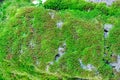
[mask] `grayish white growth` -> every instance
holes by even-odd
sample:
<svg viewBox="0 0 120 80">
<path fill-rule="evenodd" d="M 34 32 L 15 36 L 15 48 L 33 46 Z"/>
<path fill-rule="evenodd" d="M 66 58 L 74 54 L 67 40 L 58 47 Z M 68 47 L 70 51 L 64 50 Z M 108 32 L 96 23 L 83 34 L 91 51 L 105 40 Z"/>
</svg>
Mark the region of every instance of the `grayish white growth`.
<svg viewBox="0 0 120 80">
<path fill-rule="evenodd" d="M 31 40 L 29 44 L 30 47 L 33 48 L 35 47 L 35 43 Z"/>
<path fill-rule="evenodd" d="M 83 64 L 81 59 L 79 59 L 80 65 L 84 70 L 93 71 L 91 70 L 96 70 L 96 68 L 91 64 L 83 65 L 85 64 Z"/>
<path fill-rule="evenodd" d="M 25 53 L 23 52 L 27 50 L 27 47 L 23 46 L 22 45 L 19 51 L 20 55 L 21 54 Z"/>
<path fill-rule="evenodd" d="M 61 57 L 63 54 L 64 54 L 66 46 L 66 43 L 62 43 L 64 44 L 58 48 L 58 55 L 59 53 Z"/>
<path fill-rule="evenodd" d="M 116 0 L 86 0 L 86 1 L 98 3 L 102 3 L 100 2 L 106 3 L 106 5 L 111 6 L 109 5 L 113 5 L 111 4 Z"/>
<path fill-rule="evenodd" d="M 109 34 L 109 31 L 112 29 L 113 25 L 111 24 L 105 24 L 104 27 L 104 37 L 107 38 Z"/>
<path fill-rule="evenodd" d="M 41 64 L 40 63 L 37 59 L 36 64 L 37 65 Z"/>
<path fill-rule="evenodd" d="M 50 62 L 49 63 L 46 67 L 46 71 L 49 72 L 50 65 L 53 65 L 53 62 L 52 61 Z"/>
<path fill-rule="evenodd" d="M 55 57 L 55 61 L 59 61 L 57 60 L 64 54 L 66 46 L 66 43 L 62 43 L 64 44 L 58 48 L 58 53 Z M 46 67 L 46 71 L 49 72 L 49 70 L 50 66 L 54 64 L 54 62 L 52 60 L 51 63 L 50 61 Z"/>
<path fill-rule="evenodd" d="M 58 61 L 58 60 L 65 52 L 66 47 L 66 43 L 64 43 L 60 46 L 59 46 L 58 50 L 58 54 L 55 56 L 55 60 Z"/>
<path fill-rule="evenodd" d="M 50 65 L 54 65 L 53 64 L 52 60 L 51 62 L 49 62 Z"/>
<path fill-rule="evenodd" d="M 49 72 L 49 69 L 50 65 L 47 65 L 46 67 L 46 71 Z"/>
<path fill-rule="evenodd" d="M 51 17 L 51 19 L 54 19 L 55 13 L 53 12 L 49 12 L 49 14 Z"/>
<path fill-rule="evenodd" d="M 111 24 L 106 24 L 105 23 L 104 28 L 106 31 L 110 31 L 112 29 L 113 25 Z"/>
<path fill-rule="evenodd" d="M 63 46 L 64 47 L 66 47 L 66 43 L 64 41 Z"/>
<path fill-rule="evenodd" d="M 23 54 L 25 49 L 27 48 L 24 48 L 22 45 L 19 52 L 21 53 L 19 54 Z"/>
<path fill-rule="evenodd" d="M 56 25 L 58 26 L 56 27 L 61 29 L 63 25 L 63 22 L 62 21 L 58 21 Z"/>
<path fill-rule="evenodd" d="M 39 0 L 33 0 L 32 2 L 33 4 L 38 5 L 40 3 Z"/>
<path fill-rule="evenodd" d="M 59 53 L 61 57 L 64 53 L 65 49 L 66 48 L 61 47 L 59 47 L 58 50 L 58 55 Z"/>
<path fill-rule="evenodd" d="M 106 4 L 109 6 L 113 4 L 112 3 L 116 0 L 106 0 Z"/>
<path fill-rule="evenodd" d="M 118 54 L 117 58 L 117 62 L 111 63 L 110 64 L 113 68 L 114 66 L 114 69 L 118 72 L 120 72 L 120 56 Z"/>
<path fill-rule="evenodd" d="M 23 49 L 21 49 L 20 52 L 21 55 L 23 53 Z"/>
<path fill-rule="evenodd" d="M 107 38 L 109 34 L 109 32 L 104 32 L 104 37 Z"/>
<path fill-rule="evenodd" d="M 42 4 L 44 4 L 46 1 L 47 0 L 42 0 Z"/>
<path fill-rule="evenodd" d="M 91 71 L 96 68 L 91 64 L 87 64 L 87 68 L 90 72 Z"/>
</svg>

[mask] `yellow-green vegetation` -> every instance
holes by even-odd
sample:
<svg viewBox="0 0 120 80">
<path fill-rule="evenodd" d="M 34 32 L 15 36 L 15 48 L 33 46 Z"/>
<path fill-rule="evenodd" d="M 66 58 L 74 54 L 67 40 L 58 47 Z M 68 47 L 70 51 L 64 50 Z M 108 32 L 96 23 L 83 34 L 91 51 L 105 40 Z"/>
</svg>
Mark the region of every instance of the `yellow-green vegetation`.
<svg viewBox="0 0 120 80">
<path fill-rule="evenodd" d="M 96 3 L 86 2 L 83 0 L 47 0 L 44 4 L 40 3 L 36 5 L 32 4 L 32 0 L 5 0 L 0 3 L 0 80 L 62 80 L 74 80 L 81 79 L 104 80 L 118 80 L 119 78 L 120 72 L 116 72 L 111 65 L 107 64 L 105 61 L 111 62 L 115 61 L 111 55 L 113 53 L 119 56 L 120 52 L 120 11 L 119 2 L 114 2 L 112 6 L 107 6 L 103 3 Z M 104 24 L 113 24 L 113 28 L 111 29 L 107 38 L 104 37 Z M 105 48 L 107 45 L 109 48 Z M 92 69 L 88 69 L 88 67 L 91 68 Z M 82 63 L 84 64 L 82 67 Z"/>
</svg>

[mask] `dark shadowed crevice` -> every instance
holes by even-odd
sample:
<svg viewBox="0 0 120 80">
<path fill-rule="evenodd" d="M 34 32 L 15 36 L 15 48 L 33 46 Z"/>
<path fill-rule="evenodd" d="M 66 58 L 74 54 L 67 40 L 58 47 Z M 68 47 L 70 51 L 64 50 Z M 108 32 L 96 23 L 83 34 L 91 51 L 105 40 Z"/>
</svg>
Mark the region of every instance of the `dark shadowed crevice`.
<svg viewBox="0 0 120 80">
<path fill-rule="evenodd" d="M 0 2 L 3 2 L 5 0 L 0 0 Z"/>
</svg>

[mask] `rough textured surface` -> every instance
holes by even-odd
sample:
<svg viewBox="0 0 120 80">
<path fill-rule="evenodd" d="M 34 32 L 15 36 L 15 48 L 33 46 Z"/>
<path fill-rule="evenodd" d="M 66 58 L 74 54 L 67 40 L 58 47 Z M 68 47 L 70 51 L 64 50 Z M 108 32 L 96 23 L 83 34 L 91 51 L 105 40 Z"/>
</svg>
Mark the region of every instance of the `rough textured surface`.
<svg viewBox="0 0 120 80">
<path fill-rule="evenodd" d="M 47 0 L 43 3 L 39 0 L 33 4 L 33 2 L 38 0 L 30 0 L 32 1 L 26 0 L 6 0 L 2 2 L 4 3 L 0 3 L 0 59 L 0 80 L 37 80 L 41 79 L 42 80 L 61 80 L 59 79 L 68 80 L 79 80 L 83 79 L 104 80 L 119 80 L 120 70 L 119 64 L 120 46 L 120 12 L 119 1 L 115 2 L 111 6 L 107 6 L 101 2 L 100 4 L 87 2 L 83 0 L 69 0 L 71 1 L 65 0 Z M 107 32 L 107 38 L 105 35 Z"/>
</svg>

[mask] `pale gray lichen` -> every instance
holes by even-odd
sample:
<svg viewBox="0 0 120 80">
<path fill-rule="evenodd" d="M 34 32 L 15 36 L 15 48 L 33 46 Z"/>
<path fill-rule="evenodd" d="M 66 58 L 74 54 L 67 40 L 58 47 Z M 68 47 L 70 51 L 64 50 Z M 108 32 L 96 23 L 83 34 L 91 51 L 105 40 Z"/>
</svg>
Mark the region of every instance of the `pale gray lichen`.
<svg viewBox="0 0 120 80">
<path fill-rule="evenodd" d="M 32 41 L 34 40 L 31 40 L 29 44 L 30 47 L 33 48 L 34 48 L 36 44 Z"/>
<path fill-rule="evenodd" d="M 109 6 L 113 4 L 112 3 L 116 0 L 106 0 L 106 4 Z"/>
<path fill-rule="evenodd" d="M 80 65 L 82 68 L 82 69 L 90 71 L 95 70 L 97 69 L 91 64 L 84 65 L 81 59 L 79 59 Z"/>
<path fill-rule="evenodd" d="M 65 51 L 65 48 L 61 47 L 59 47 L 58 50 L 58 55 L 59 53 L 61 57 L 64 53 Z"/>
<path fill-rule="evenodd" d="M 36 65 L 40 65 L 40 63 L 37 59 L 36 61 Z"/>
<path fill-rule="evenodd" d="M 113 25 L 111 24 L 104 24 L 104 28 L 106 31 L 110 31 L 112 29 Z"/>
<path fill-rule="evenodd" d="M 46 71 L 49 72 L 49 70 L 50 66 L 54 64 L 54 62 L 52 60 L 51 63 L 50 61 L 46 67 Z"/>
<path fill-rule="evenodd" d="M 109 6 L 113 4 L 112 3 L 116 0 L 85 0 L 87 1 L 97 3 L 102 3 L 100 2 L 107 3 L 105 4 Z"/>
<path fill-rule="evenodd" d="M 42 5 L 43 4 L 48 0 L 40 0 L 42 1 Z"/>
<path fill-rule="evenodd" d="M 40 3 L 39 0 L 33 0 L 32 2 L 34 5 L 38 5 Z"/>
<path fill-rule="evenodd" d="M 65 53 L 66 47 L 66 43 L 64 42 L 63 44 L 59 46 L 58 50 L 58 54 L 55 55 L 55 61 L 58 61 L 61 56 Z"/>
<path fill-rule="evenodd" d="M 63 22 L 61 21 L 59 21 L 56 23 L 57 27 L 57 28 L 61 29 L 63 25 Z"/>
<path fill-rule="evenodd" d="M 46 67 L 46 71 L 49 72 L 49 69 L 50 65 L 47 65 Z"/>
<path fill-rule="evenodd" d="M 23 54 L 23 49 L 20 49 L 20 54 Z"/>
<path fill-rule="evenodd" d="M 108 32 L 104 32 L 104 37 L 107 38 L 109 34 Z"/>
<path fill-rule="evenodd" d="M 113 25 L 111 24 L 104 24 L 104 37 L 107 38 L 109 34 L 109 31 L 112 29 Z"/>
<path fill-rule="evenodd" d="M 120 72 L 120 56 L 118 54 L 117 58 L 117 62 L 111 63 L 110 64 L 113 68 L 114 66 L 114 69 L 118 72 Z"/>
<path fill-rule="evenodd" d="M 54 19 L 55 13 L 53 12 L 49 12 L 49 14 L 51 17 L 51 19 Z"/>
</svg>

